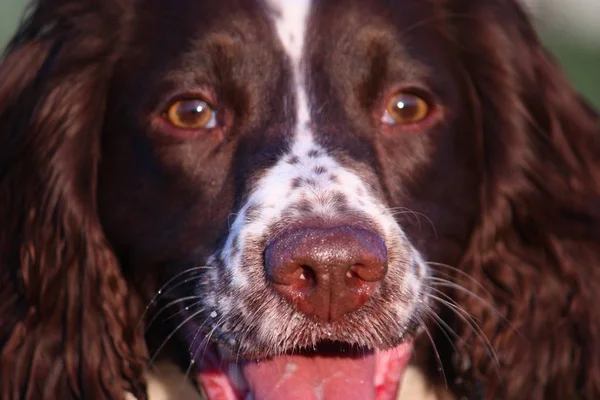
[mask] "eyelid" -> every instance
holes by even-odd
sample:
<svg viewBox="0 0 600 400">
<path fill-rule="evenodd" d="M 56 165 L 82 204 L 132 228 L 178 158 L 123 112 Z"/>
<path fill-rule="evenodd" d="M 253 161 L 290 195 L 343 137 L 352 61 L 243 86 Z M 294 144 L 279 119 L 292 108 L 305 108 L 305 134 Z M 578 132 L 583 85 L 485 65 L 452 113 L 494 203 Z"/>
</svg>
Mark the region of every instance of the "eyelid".
<svg viewBox="0 0 600 400">
<path fill-rule="evenodd" d="M 155 104 L 154 113 L 161 114 L 167 111 L 170 105 L 178 101 L 198 99 L 204 101 L 215 110 L 218 110 L 219 101 L 215 92 L 209 84 L 202 84 L 191 87 L 177 89 L 173 88 L 167 90 L 159 94 L 160 98 Z"/>
</svg>

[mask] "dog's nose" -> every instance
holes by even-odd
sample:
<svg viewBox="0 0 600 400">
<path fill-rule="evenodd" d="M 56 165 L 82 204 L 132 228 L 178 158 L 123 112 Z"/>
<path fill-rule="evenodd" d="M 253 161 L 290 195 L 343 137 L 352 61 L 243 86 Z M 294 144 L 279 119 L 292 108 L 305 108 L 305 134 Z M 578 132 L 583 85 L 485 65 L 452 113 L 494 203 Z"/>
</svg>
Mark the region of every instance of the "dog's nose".
<svg viewBox="0 0 600 400">
<path fill-rule="evenodd" d="M 366 229 L 348 226 L 340 226 L 332 228 L 300 228 L 286 232 L 278 236 L 268 244 L 265 253 L 265 266 L 267 279 L 271 282 L 279 294 L 302 313 L 319 318 L 324 321 L 333 321 L 348 313 L 360 309 L 374 294 L 387 271 L 387 249 L 382 239 L 374 233 Z"/>
</svg>

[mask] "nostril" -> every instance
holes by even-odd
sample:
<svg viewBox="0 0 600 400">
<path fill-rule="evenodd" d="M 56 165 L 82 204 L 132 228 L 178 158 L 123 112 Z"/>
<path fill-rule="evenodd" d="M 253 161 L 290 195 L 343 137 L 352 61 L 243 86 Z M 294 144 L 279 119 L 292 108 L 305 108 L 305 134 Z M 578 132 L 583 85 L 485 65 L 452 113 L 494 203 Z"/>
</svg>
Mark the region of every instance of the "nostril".
<svg viewBox="0 0 600 400">
<path fill-rule="evenodd" d="M 301 265 L 299 269 L 299 285 L 303 288 L 310 288 L 316 286 L 317 280 L 316 275 L 314 271 L 310 266 L 306 265 Z"/>
<path fill-rule="evenodd" d="M 385 265 L 379 262 L 373 262 L 369 264 L 355 264 L 351 266 L 349 271 L 354 278 L 362 280 L 368 282 L 376 282 L 381 280 L 384 276 L 386 271 L 384 266 Z"/>
<path fill-rule="evenodd" d="M 354 266 L 353 266 L 346 272 L 345 279 L 345 283 L 348 288 L 356 290 L 360 290 L 364 284 L 365 282 L 366 281 L 362 280 L 356 272 L 354 268 Z"/>
<path fill-rule="evenodd" d="M 354 266 L 347 271 L 346 276 L 349 279 L 354 279 L 359 278 L 358 274 L 355 272 L 354 267 Z"/>
</svg>

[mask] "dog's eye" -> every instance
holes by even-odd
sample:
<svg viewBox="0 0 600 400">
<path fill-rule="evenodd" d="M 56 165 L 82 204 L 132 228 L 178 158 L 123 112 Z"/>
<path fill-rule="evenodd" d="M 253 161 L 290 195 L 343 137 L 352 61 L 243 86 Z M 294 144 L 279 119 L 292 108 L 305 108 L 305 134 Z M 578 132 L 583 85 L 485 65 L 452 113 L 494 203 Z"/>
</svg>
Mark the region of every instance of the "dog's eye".
<svg viewBox="0 0 600 400">
<path fill-rule="evenodd" d="M 184 100 L 179 100 L 173 103 L 168 109 L 165 116 L 169 123 L 177 128 L 194 130 L 201 129 L 209 129 L 214 128 L 217 124 L 217 120 L 216 113 L 206 101 L 198 99 L 188 99 Z"/>
<path fill-rule="evenodd" d="M 396 125 L 417 123 L 424 120 L 430 114 L 430 106 L 424 99 L 414 94 L 408 93 L 399 93 L 391 98 L 386 107 L 385 112 L 382 118 L 382 122 L 389 125 Z"/>
</svg>

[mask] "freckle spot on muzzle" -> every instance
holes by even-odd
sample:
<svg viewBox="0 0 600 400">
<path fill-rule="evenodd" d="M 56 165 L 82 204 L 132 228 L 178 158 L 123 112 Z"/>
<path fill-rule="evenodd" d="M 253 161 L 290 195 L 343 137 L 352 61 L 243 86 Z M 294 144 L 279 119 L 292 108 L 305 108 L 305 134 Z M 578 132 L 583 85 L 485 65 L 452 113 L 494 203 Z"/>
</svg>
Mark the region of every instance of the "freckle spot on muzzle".
<svg viewBox="0 0 600 400">
<path fill-rule="evenodd" d="M 292 189 L 297 189 L 303 186 L 304 179 L 300 177 L 295 177 L 297 178 L 292 179 L 291 184 L 292 185 L 290 185 Z"/>
<path fill-rule="evenodd" d="M 314 207 L 312 203 L 305 199 L 301 200 L 298 204 L 293 207 L 294 210 L 304 215 L 310 214 L 314 211 Z"/>
<path fill-rule="evenodd" d="M 327 168 L 323 166 L 318 166 L 314 168 L 313 167 L 313 172 L 317 175 L 322 175 L 326 173 L 327 173 Z"/>
<path fill-rule="evenodd" d="M 321 156 L 322 154 L 322 152 L 316 149 L 311 149 L 313 150 L 309 150 L 307 154 L 309 158 L 316 158 Z"/>
<path fill-rule="evenodd" d="M 246 220 L 250 221 L 254 221 L 260 218 L 261 216 L 261 212 L 260 208 L 258 204 L 252 204 L 246 211 Z"/>
<path fill-rule="evenodd" d="M 287 161 L 287 163 L 291 165 L 295 165 L 299 163 L 300 161 L 299 157 L 294 155 L 295 156 L 291 156 Z"/>
</svg>

